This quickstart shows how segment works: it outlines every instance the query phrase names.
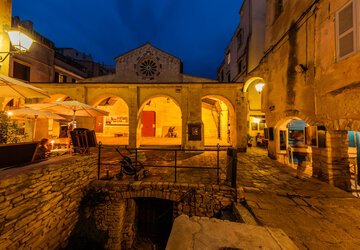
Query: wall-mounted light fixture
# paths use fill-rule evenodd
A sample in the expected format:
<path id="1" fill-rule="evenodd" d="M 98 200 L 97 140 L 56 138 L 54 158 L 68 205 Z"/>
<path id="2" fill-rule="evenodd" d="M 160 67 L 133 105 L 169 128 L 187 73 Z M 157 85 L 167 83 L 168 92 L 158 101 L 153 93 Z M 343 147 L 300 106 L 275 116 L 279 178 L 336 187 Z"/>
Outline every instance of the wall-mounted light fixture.
<path id="1" fill-rule="evenodd" d="M 262 91 L 265 84 L 264 83 L 260 83 L 256 85 L 255 86 L 255 87 L 258 93 L 261 94 Z"/>
<path id="2" fill-rule="evenodd" d="M 256 123 L 260 123 L 260 119 L 258 118 L 253 118 L 253 122 Z"/>
<path id="3" fill-rule="evenodd" d="M 6 31 L 6 29 L 3 30 L 8 33 L 12 46 L 17 50 L 5 52 L 0 52 L 0 63 L 2 62 L 11 54 L 23 53 L 29 50 L 33 42 L 33 40 L 28 36 L 21 31 L 19 30 L 12 30 Z M 5 56 L 1 56 L 1 54 L 5 54 Z"/>

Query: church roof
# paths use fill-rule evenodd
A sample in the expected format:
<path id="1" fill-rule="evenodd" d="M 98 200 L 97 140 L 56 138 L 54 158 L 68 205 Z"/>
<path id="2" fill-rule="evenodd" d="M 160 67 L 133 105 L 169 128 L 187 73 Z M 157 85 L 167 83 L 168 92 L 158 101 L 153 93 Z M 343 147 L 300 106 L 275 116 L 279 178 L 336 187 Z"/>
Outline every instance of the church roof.
<path id="1" fill-rule="evenodd" d="M 135 48 L 120 55 L 114 58 L 115 59 L 116 59 L 123 56 L 128 54 L 140 48 L 147 46 L 147 45 L 153 47 L 153 48 L 162 52 L 175 58 L 176 58 L 181 61 L 181 59 L 171 54 L 160 49 L 156 47 L 149 43 L 151 42 L 147 41 L 145 44 Z"/>

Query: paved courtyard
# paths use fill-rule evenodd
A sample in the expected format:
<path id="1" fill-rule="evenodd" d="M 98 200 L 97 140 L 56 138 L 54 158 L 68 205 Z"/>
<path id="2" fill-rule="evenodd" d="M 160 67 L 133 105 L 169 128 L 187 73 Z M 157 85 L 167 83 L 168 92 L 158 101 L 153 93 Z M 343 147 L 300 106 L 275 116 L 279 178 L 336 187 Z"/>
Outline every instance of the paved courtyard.
<path id="1" fill-rule="evenodd" d="M 255 148 L 249 149 L 247 153 L 238 153 L 238 183 L 244 190 L 246 202 L 260 224 L 273 227 L 281 228 L 296 244 L 301 249 L 360 249 L 360 200 L 352 196 L 351 194 L 312 178 L 305 180 L 300 180 L 295 177 L 297 172 L 293 169 L 268 158 L 265 150 Z"/>
<path id="2" fill-rule="evenodd" d="M 283 230 L 295 243 L 301 249 L 360 249 L 360 199 L 353 196 L 351 194 L 309 176 L 305 181 L 296 178 L 296 170 L 271 159 L 267 155 L 267 151 L 259 148 L 249 148 L 247 153 L 238 153 L 237 179 L 239 187 L 243 187 L 246 203 L 260 225 L 279 228 Z M 178 152 L 177 164 L 181 166 L 216 167 L 216 152 L 206 152 L 201 154 L 197 152 Z M 184 169 L 178 169 L 177 176 L 178 182 L 211 184 L 215 184 L 217 179 L 216 170 Z M 155 152 L 146 151 L 146 160 L 144 164 L 168 166 L 174 164 L 174 152 L 170 151 L 166 152 L 159 151 Z M 143 181 L 173 182 L 175 173 L 173 168 L 148 168 L 152 174 L 148 177 L 144 177 Z M 121 158 L 115 151 L 105 150 L 102 155 L 103 162 L 118 162 Z M 224 169 L 227 163 L 225 151 L 220 153 L 220 167 Z M 121 168 L 110 166 L 110 174 L 114 175 Z M 104 175 L 107 167 L 103 167 L 102 175 Z M 124 177 L 130 180 L 134 177 L 128 176 Z M 223 170 L 220 175 L 224 176 Z"/>

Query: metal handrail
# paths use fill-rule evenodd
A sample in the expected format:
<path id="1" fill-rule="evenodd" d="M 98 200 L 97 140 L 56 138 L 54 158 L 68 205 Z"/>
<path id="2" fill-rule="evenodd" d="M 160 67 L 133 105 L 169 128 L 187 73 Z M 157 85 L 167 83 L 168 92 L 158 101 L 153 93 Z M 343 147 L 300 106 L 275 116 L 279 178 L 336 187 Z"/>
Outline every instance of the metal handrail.
<path id="1" fill-rule="evenodd" d="M 142 165 L 145 167 L 151 167 L 174 168 L 174 182 L 177 182 L 177 169 L 181 168 L 186 169 L 199 169 L 203 170 L 208 169 L 213 169 L 217 171 L 217 184 L 220 185 L 220 174 L 219 155 L 220 151 L 227 151 L 227 149 L 221 149 L 219 143 L 215 149 L 206 149 L 202 150 L 198 149 L 182 149 L 176 148 L 172 149 L 164 148 L 165 149 L 159 148 L 128 148 L 130 147 L 116 145 L 112 146 L 103 146 L 101 142 L 99 142 L 98 149 L 98 179 L 100 180 L 101 165 L 119 165 L 112 163 L 101 163 L 101 149 L 113 149 L 117 150 L 122 149 L 130 151 L 135 149 L 135 176 L 137 176 L 138 156 L 138 150 L 143 151 L 163 151 L 174 152 L 174 165 Z M 177 166 L 177 152 L 217 152 L 216 167 L 205 167 L 183 166 Z"/>

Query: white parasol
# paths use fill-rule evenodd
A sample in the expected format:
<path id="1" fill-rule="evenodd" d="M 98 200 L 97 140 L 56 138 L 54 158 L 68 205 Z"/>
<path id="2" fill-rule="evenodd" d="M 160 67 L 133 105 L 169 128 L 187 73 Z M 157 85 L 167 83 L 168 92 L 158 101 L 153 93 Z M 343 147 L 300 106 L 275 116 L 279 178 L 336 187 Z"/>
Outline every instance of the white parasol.
<path id="1" fill-rule="evenodd" d="M 43 90 L 26 83 L 20 81 L 16 79 L 0 74 L 0 97 L 22 98 L 45 98 L 50 96 Z"/>
<path id="2" fill-rule="evenodd" d="M 61 101 L 57 102 L 52 102 L 35 104 L 31 104 L 25 105 L 31 108 L 38 110 L 47 111 L 62 115 L 66 115 L 73 116 L 73 123 L 74 125 L 76 115 L 77 116 L 93 117 L 100 116 L 106 116 L 109 114 L 108 112 L 91 106 L 77 101 Z"/>
<path id="3" fill-rule="evenodd" d="M 31 108 L 24 108 L 22 109 L 18 109 L 9 111 L 8 114 L 13 118 L 32 118 L 34 119 L 33 138 L 35 138 L 36 127 L 37 123 L 37 119 L 49 119 L 64 120 L 65 118 L 59 115 L 49 112 L 42 111 L 38 110 L 35 110 Z"/>

